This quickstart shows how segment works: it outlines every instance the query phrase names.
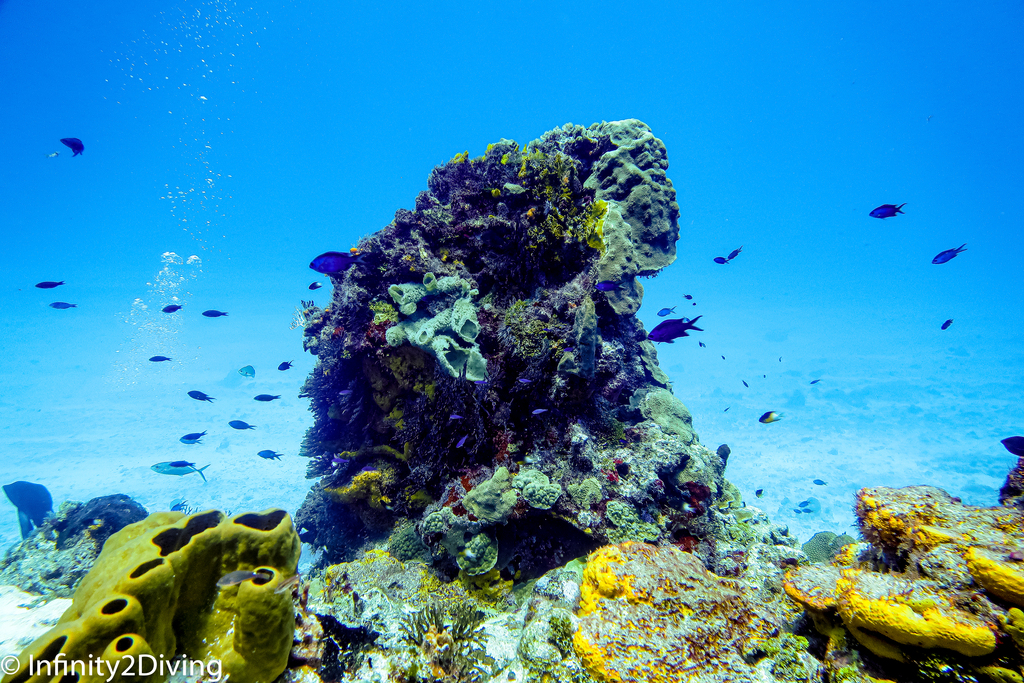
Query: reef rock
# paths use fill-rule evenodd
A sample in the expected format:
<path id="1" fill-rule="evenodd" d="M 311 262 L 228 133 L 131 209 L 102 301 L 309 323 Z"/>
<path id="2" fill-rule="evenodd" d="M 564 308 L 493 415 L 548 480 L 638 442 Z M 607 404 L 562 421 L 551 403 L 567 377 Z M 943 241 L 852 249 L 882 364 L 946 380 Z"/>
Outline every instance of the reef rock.
<path id="1" fill-rule="evenodd" d="M 862 535 L 871 543 L 844 545 L 830 564 L 801 567 L 787 574 L 785 592 L 805 609 L 825 641 L 819 648 L 834 680 L 869 680 L 867 676 L 903 681 L 1021 681 L 1024 674 L 1024 650 L 1021 646 L 1020 608 L 1024 603 L 1024 513 L 1013 507 L 971 507 L 941 490 L 927 485 L 896 489 L 881 487 L 860 490 L 856 508 Z"/>
<path id="2" fill-rule="evenodd" d="M 391 224 L 359 242 L 354 265 L 332 275 L 333 300 L 323 309 L 303 305 L 304 347 L 319 359 L 303 388 L 316 418 L 303 443 L 310 478 L 319 478 L 296 517 L 302 539 L 324 550 L 324 564 L 353 559 L 364 546 L 403 528 L 403 543 L 448 576 L 532 579 L 611 540 L 685 543 L 714 567 L 726 515 L 715 504 L 725 494 L 724 458 L 700 444 L 687 408 L 675 397 L 637 313 L 644 293 L 638 279 L 653 276 L 675 260 L 679 213 L 664 145 L 638 120 L 556 128 L 524 147 L 502 139 L 476 159 L 463 152 L 433 171 L 413 210 L 399 210 Z"/>
<path id="3" fill-rule="evenodd" d="M 8 550 L 0 562 L 0 585 L 15 585 L 27 592 L 47 597 L 70 597 L 93 564 L 107 538 L 127 525 L 145 519 L 147 510 L 125 494 L 113 494 L 92 499 L 85 503 L 68 501 L 62 504 L 55 515 L 46 519 L 36 532 Z"/>

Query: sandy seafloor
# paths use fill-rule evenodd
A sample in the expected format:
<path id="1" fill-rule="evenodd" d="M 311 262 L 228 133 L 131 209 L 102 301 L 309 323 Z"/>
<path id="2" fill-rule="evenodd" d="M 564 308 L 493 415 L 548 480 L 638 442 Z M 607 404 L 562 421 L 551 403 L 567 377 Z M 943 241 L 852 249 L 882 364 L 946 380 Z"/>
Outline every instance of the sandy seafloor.
<path id="1" fill-rule="evenodd" d="M 781 323 L 746 333 L 761 314 L 754 310 L 706 316 L 705 349 L 692 338 L 659 347 L 660 362 L 673 380 L 675 392 L 691 410 L 700 440 L 711 449 L 728 442 L 732 450 L 725 476 L 739 486 L 745 499 L 791 529 L 803 541 L 819 530 L 852 531 L 854 494 L 862 486 L 928 484 L 943 487 L 969 504 L 992 505 L 1013 459 L 998 441 L 1013 432 L 1023 380 L 1024 355 L 1011 340 L 963 327 L 937 336 L 930 322 L 860 318 L 858 324 L 839 326 L 832 320 L 780 315 Z M 129 494 L 151 511 L 168 509 L 172 499 L 185 498 L 193 507 L 239 511 L 281 507 L 295 513 L 311 484 L 297 450 L 312 417 L 298 392 L 315 359 L 301 352 L 301 331 L 288 329 L 292 311 L 253 303 L 232 305 L 230 318 L 209 320 L 194 315 L 204 304 L 191 304 L 193 316 L 173 321 L 138 306 L 126 307 L 99 327 L 87 308 L 59 318 L 35 297 L 16 299 L 13 313 L 0 321 L 12 363 L 0 365 L 0 424 L 4 479 L 43 483 L 52 493 L 55 503 L 117 493 Z M 0 597 L 0 655 L 18 651 L 18 639 L 43 631 L 50 612 L 28 615 L 17 607 L 26 597 L 5 591 Z M 208 467 L 208 484 L 195 474 L 177 478 L 151 472 L 151 464 L 182 458 Z M 0 505 L 0 543 L 6 548 L 20 540 L 14 507 L 4 498 Z M 820 502 L 820 512 L 795 515 L 796 503 L 812 496 Z M 640 315 L 650 329 L 660 300 L 651 295 Z M 209 430 L 201 445 L 187 446 L 177 442 L 181 434 Z M 784 412 L 783 421 L 763 426 L 756 418 L 767 409 Z M 187 398 L 188 390 L 201 389 L 218 400 L 211 404 Z M 226 424 L 236 418 L 258 426 L 256 430 L 235 431 Z M 263 460 L 255 454 L 265 448 L 285 454 L 280 461 Z M 257 367 L 256 379 L 243 378 L 236 370 L 249 363 Z M 156 352 L 173 357 L 174 362 L 154 364 L 145 360 Z M 252 400 L 259 392 L 283 395 L 270 404 Z M 278 362 L 295 359 L 294 368 L 278 372 Z M 28 633 L 26 619 L 38 623 Z"/>

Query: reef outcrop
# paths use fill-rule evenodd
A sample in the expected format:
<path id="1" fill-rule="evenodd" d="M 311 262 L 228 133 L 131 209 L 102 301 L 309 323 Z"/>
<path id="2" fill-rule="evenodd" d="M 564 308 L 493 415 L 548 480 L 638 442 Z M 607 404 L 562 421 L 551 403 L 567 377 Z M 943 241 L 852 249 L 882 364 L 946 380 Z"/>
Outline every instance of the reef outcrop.
<path id="1" fill-rule="evenodd" d="M 50 598 L 71 596 L 98 556 L 105 541 L 126 525 L 143 520 L 148 514 L 145 508 L 123 493 L 93 498 L 85 503 L 68 501 L 62 504 L 55 515 L 44 520 L 37 531 L 16 545 L 8 549 L 0 561 L 0 585 L 15 585 L 27 592 Z"/>
<path id="2" fill-rule="evenodd" d="M 856 507 L 861 533 L 868 542 L 843 546 L 830 564 L 798 568 L 788 573 L 784 588 L 789 596 L 805 608 L 817 630 L 824 636 L 822 649 L 834 680 L 870 680 L 866 677 L 904 681 L 1024 681 L 1024 653 L 1020 636 L 1020 608 L 1024 603 L 1024 512 L 1014 507 L 971 507 L 935 487 L 917 486 L 898 489 L 880 487 L 860 490 Z"/>
<path id="3" fill-rule="evenodd" d="M 723 477 L 725 458 L 700 443 L 688 410 L 673 393 L 637 313 L 643 297 L 642 277 L 652 277 L 675 260 L 679 213 L 664 146 L 641 121 L 629 120 L 554 129 L 526 146 L 500 139 L 476 159 L 463 152 L 433 171 L 413 210 L 399 210 L 390 224 L 359 242 L 351 266 L 330 275 L 335 287 L 330 305 L 304 309 L 304 345 L 318 360 L 303 388 L 315 417 L 301 450 L 309 459 L 308 476 L 319 479 L 295 518 L 303 539 L 324 550 L 324 564 L 353 559 L 367 543 L 396 534 L 450 578 L 501 575 L 505 580 L 534 578 L 605 543 L 630 540 L 683 544 L 716 566 L 721 556 L 716 544 L 727 514 L 716 506 L 729 486 Z"/>

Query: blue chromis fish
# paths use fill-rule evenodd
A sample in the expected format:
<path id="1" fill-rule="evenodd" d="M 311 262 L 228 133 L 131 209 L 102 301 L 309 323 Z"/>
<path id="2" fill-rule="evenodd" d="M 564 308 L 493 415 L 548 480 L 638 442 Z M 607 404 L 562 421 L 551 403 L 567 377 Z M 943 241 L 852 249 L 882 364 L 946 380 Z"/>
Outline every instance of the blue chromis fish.
<path id="1" fill-rule="evenodd" d="M 783 414 L 772 411 L 767 411 L 759 418 L 759 422 L 766 424 L 774 422 L 780 420 L 783 416 Z"/>
<path id="2" fill-rule="evenodd" d="M 312 260 L 309 266 L 313 270 L 322 274 L 334 274 L 342 272 L 353 265 L 363 263 L 364 259 L 362 254 L 358 250 L 353 248 L 349 253 L 331 251 L 323 253 Z"/>
<path id="3" fill-rule="evenodd" d="M 942 264 L 948 262 L 962 252 L 966 250 L 966 243 L 957 248 L 944 250 L 933 258 L 932 264 Z"/>
<path id="4" fill-rule="evenodd" d="M 228 425 L 237 430 L 247 430 L 254 429 L 257 427 L 248 423 L 240 420 L 233 420 L 228 423 Z"/>
<path id="5" fill-rule="evenodd" d="M 613 282 L 615 281 L 606 280 L 596 283 L 595 288 L 599 291 L 605 292 L 612 291 L 616 289 L 620 286 L 619 283 Z"/>
<path id="6" fill-rule="evenodd" d="M 814 479 L 812 482 L 813 484 L 821 486 L 827 485 L 827 482 L 824 481 L 820 479 Z"/>
<path id="7" fill-rule="evenodd" d="M 200 474 L 204 481 L 207 481 L 203 471 L 209 467 L 209 464 L 201 468 L 196 468 L 194 463 L 183 461 L 171 461 L 154 464 L 151 468 L 154 472 L 169 475 L 183 476 L 195 472 Z"/>
<path id="8" fill-rule="evenodd" d="M 741 247 L 734 250 L 730 252 L 727 258 L 730 261 L 736 258 L 742 251 L 743 247 L 741 245 Z"/>
<path id="9" fill-rule="evenodd" d="M 725 264 L 729 263 L 729 259 L 725 257 L 716 257 L 712 260 L 718 264 Z"/>
<path id="10" fill-rule="evenodd" d="M 148 358 L 148 360 L 152 362 L 163 362 L 170 361 L 173 359 L 168 357 L 159 355 Z"/>
<path id="11" fill-rule="evenodd" d="M 742 380 L 741 380 L 743 384 L 746 388 L 749 388 L 749 386 L 746 381 Z"/>
<path id="12" fill-rule="evenodd" d="M 660 317 L 665 317 L 669 315 L 674 311 L 676 307 L 670 308 L 663 308 L 656 313 Z"/>
<path id="13" fill-rule="evenodd" d="M 700 341 L 698 343 L 701 348 L 706 348 L 706 344 L 704 342 Z"/>
<path id="14" fill-rule="evenodd" d="M 54 302 L 48 305 L 52 308 L 60 310 L 64 310 L 72 308 L 77 307 L 77 304 L 73 304 L 64 302 Z"/>
<path id="15" fill-rule="evenodd" d="M 316 290 L 322 287 L 322 284 L 318 282 L 312 282 L 308 287 L 309 290 Z"/>
<path id="16" fill-rule="evenodd" d="M 195 400 L 202 401 L 213 402 L 215 399 L 209 396 L 203 392 L 196 390 L 187 392 L 189 396 Z"/>
<path id="17" fill-rule="evenodd" d="M 204 317 L 214 318 L 228 316 L 228 313 L 214 309 L 212 309 L 201 312 Z"/>
<path id="18" fill-rule="evenodd" d="M 250 365 L 248 365 L 239 369 L 238 372 L 245 377 L 254 378 L 256 373 L 254 367 Z"/>
<path id="19" fill-rule="evenodd" d="M 1008 452 L 1019 457 L 1024 457 L 1024 436 L 1011 436 L 1001 440 L 1001 443 Z"/>
<path id="20" fill-rule="evenodd" d="M 548 409 L 540 408 L 532 411 L 531 410 L 531 414 L 535 415 L 539 415 L 548 412 Z"/>
<path id="21" fill-rule="evenodd" d="M 948 329 L 951 325 L 953 323 L 953 319 L 948 319 L 941 325 L 941 329 L 944 330 Z"/>
<path id="22" fill-rule="evenodd" d="M 208 433 L 205 431 L 200 433 L 190 433 L 183 436 L 178 440 L 183 444 L 192 445 L 201 443 L 201 438 Z"/>
<path id="23" fill-rule="evenodd" d="M 901 209 L 907 204 L 905 203 L 899 205 L 889 204 L 884 204 L 876 208 L 869 213 L 869 216 L 881 219 L 889 218 L 904 213 Z"/>
<path id="24" fill-rule="evenodd" d="M 32 533 L 33 527 L 38 528 L 52 512 L 52 497 L 46 487 L 40 484 L 22 481 L 18 481 L 2 486 L 4 492 L 17 509 L 22 538 L 26 538 Z"/>
<path id="25" fill-rule="evenodd" d="M 55 282 L 57 281 L 44 281 L 36 284 L 35 287 L 42 289 L 51 289 L 60 286 L 66 283 L 63 281 Z"/>
<path id="26" fill-rule="evenodd" d="M 264 402 L 268 402 L 282 398 L 278 395 L 261 394 L 254 397 L 254 400 Z"/>
<path id="27" fill-rule="evenodd" d="M 84 150 L 84 145 L 80 139 L 71 137 L 73 138 L 63 138 L 59 140 L 73 151 L 73 157 L 81 154 Z"/>
<path id="28" fill-rule="evenodd" d="M 649 334 L 647 338 L 655 342 L 659 342 L 672 343 L 676 339 L 687 336 L 690 330 L 704 331 L 702 328 L 696 327 L 695 323 L 703 316 L 698 316 L 691 321 L 686 319 L 687 318 L 667 320 L 657 325 Z"/>
<path id="29" fill-rule="evenodd" d="M 173 313 L 179 310 L 181 310 L 182 306 L 173 304 L 164 307 L 160 310 L 165 313 Z"/>
<path id="30" fill-rule="evenodd" d="M 293 364 L 293 360 L 288 362 L 283 362 L 279 364 L 278 369 L 279 371 L 283 371 L 287 370 L 291 368 Z"/>
<path id="31" fill-rule="evenodd" d="M 813 385 L 818 383 L 823 380 L 819 378 L 819 379 L 812 380 L 809 384 Z"/>
<path id="32" fill-rule="evenodd" d="M 281 459 L 282 454 L 274 452 L 273 450 L 262 450 L 257 453 L 261 458 L 268 459 Z"/>
<path id="33" fill-rule="evenodd" d="M 458 441 L 456 445 L 457 448 L 461 448 L 465 443 L 468 438 L 468 435 L 466 435 L 461 437 Z"/>

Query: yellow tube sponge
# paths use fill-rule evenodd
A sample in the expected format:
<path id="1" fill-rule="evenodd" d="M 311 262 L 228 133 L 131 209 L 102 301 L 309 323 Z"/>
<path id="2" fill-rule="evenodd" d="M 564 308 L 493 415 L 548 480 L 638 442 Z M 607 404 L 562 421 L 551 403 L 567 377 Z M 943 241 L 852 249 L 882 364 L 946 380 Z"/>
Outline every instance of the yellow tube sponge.
<path id="1" fill-rule="evenodd" d="M 1017 605 L 1024 606 L 1024 563 L 1008 559 L 1008 553 L 989 548 L 973 547 L 968 550 L 965 558 L 970 572 L 975 581 L 985 589 L 1000 598 Z"/>
<path id="2" fill-rule="evenodd" d="M 927 583 L 919 581 L 914 582 L 889 574 L 882 574 L 854 569 L 843 569 L 836 585 L 838 611 L 844 622 L 863 644 L 880 656 L 891 656 L 891 652 L 878 651 L 876 636 L 882 636 L 896 643 L 928 648 L 940 648 L 954 651 L 967 656 L 982 656 L 994 651 L 996 644 L 995 627 L 977 616 L 959 609 L 953 605 L 949 598 Z M 860 637 L 866 631 L 874 643 Z"/>
<path id="3" fill-rule="evenodd" d="M 177 512 L 156 513 L 115 533 L 107 540 L 91 571 L 82 581 L 69 608 L 54 627 L 21 652 L 19 670 L 5 677 L 3 683 L 41 683 L 57 676 L 38 673 L 40 663 L 49 662 L 63 674 L 63 662 L 95 660 L 98 656 L 112 664 L 134 655 L 151 655 L 156 663 L 183 654 L 192 664 L 190 675 L 214 675 L 214 666 L 234 683 L 257 683 L 275 679 L 285 668 L 295 629 L 290 593 L 276 593 L 276 588 L 295 573 L 301 544 L 285 510 L 274 509 L 226 518 L 216 510 L 189 516 Z M 123 675 L 126 663 L 111 676 L 108 664 L 101 670 L 76 671 L 78 683 L 118 683 L 135 678 Z M 260 577 L 222 588 L 216 584 L 221 577 L 239 570 L 261 573 Z M 164 681 L 170 672 L 164 667 L 147 678 L 151 681 Z M 194 663 L 201 661 L 210 669 L 197 672 Z M 35 676 L 26 668 L 32 657 Z"/>

